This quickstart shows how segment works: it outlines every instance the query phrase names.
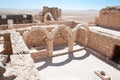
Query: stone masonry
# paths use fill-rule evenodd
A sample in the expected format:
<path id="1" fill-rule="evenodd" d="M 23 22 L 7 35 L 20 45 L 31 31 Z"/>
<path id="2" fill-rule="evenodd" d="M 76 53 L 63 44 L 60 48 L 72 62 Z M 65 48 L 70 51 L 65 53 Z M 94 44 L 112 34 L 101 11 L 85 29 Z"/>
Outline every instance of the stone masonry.
<path id="1" fill-rule="evenodd" d="M 111 7 L 106 7 L 106 8 L 101 10 L 99 16 L 96 20 L 96 24 L 99 26 L 112 29 L 119 30 L 120 30 L 120 6 L 114 7 L 115 6 Z"/>

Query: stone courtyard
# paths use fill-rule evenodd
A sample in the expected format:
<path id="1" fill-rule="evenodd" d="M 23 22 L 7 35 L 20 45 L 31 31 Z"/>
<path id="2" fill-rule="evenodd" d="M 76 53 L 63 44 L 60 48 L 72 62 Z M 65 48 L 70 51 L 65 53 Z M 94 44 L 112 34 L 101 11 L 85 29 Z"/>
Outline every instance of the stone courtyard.
<path id="1" fill-rule="evenodd" d="M 33 21 L 32 24 L 30 19 L 30 22 L 19 24 L 14 24 L 14 18 L 9 20 L 7 17 L 2 16 L 1 18 L 5 18 L 9 22 L 8 23 L 0 25 L 0 76 L 0 80 L 119 80 L 120 72 L 120 30 L 120 17 L 120 8 L 119 6 L 115 7 L 107 7 L 101 10 L 99 15 L 93 23 L 85 24 L 80 23 L 72 21 L 66 21 L 62 19 L 61 20 L 61 15 L 62 9 L 61 9 L 54 7 L 50 8 L 46 6 L 45 6 L 42 13 L 40 13 L 38 17 L 32 17 Z M 25 19 L 25 13 L 21 18 L 24 17 Z M 20 19 L 20 22 L 22 22 L 22 19 Z"/>

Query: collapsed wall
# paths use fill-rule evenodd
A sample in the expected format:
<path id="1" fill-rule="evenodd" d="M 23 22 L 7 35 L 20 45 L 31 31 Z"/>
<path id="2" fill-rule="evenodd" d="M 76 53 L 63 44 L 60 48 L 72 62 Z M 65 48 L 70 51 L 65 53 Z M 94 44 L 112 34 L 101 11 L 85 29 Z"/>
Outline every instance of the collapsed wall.
<path id="1" fill-rule="evenodd" d="M 100 12 L 99 16 L 96 20 L 96 24 L 99 26 L 112 29 L 119 30 L 120 30 L 120 6 L 115 6 L 117 7 L 112 6 L 114 7 L 107 7 L 104 9 L 100 10 Z"/>
<path id="2" fill-rule="evenodd" d="M 36 80 L 40 80 L 40 78 L 38 72 L 38 71 L 34 65 L 34 62 L 30 54 L 29 55 L 29 50 L 23 40 L 22 37 L 19 32 L 17 32 L 13 30 L 8 30 L 10 31 L 6 31 L 3 35 L 4 35 L 4 47 L 5 49 L 3 54 L 8 55 L 8 57 L 11 59 L 9 59 L 9 63 L 6 63 L 6 62 L 8 59 L 6 60 L 2 60 L 1 62 L 1 59 L 3 56 L 2 57 L 0 53 L 0 57 L 0 79 L 5 80 L 29 80 L 27 79 Z M 3 61 L 5 65 L 6 64 L 5 66 L 3 65 Z M 11 49 L 10 51 L 8 50 Z"/>

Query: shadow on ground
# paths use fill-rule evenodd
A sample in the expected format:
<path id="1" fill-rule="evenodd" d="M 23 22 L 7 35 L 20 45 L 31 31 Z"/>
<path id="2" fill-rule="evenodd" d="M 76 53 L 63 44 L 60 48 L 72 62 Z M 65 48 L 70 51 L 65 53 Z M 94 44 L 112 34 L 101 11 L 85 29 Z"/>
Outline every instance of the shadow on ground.
<path id="1" fill-rule="evenodd" d="M 37 68 L 39 71 L 44 69 L 49 66 L 53 66 L 57 67 L 62 66 L 67 64 L 73 60 L 82 60 L 90 56 L 90 53 L 86 51 L 86 53 L 84 55 L 77 57 L 74 56 L 74 53 L 65 54 L 69 57 L 63 61 L 56 63 L 53 62 L 53 58 L 55 57 L 51 57 L 43 59 L 35 60 L 35 63 L 42 62 L 46 62 L 38 67 Z M 64 56 L 63 54 L 62 56 Z M 58 57 L 59 57 L 59 56 L 58 55 Z"/>

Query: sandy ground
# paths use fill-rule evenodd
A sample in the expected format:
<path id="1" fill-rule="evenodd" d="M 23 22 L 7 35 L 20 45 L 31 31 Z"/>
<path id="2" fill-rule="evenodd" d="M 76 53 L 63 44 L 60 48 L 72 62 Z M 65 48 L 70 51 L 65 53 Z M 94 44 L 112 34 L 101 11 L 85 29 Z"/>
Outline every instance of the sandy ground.
<path id="1" fill-rule="evenodd" d="M 99 11 L 97 10 L 80 10 L 78 11 L 63 11 L 62 14 L 62 18 L 66 20 L 77 21 L 75 22 L 83 23 L 94 22 L 96 16 L 97 18 L 99 14 Z"/>
<path id="2" fill-rule="evenodd" d="M 102 80 L 93 72 L 97 70 L 101 71 L 105 71 L 106 74 L 111 77 L 111 80 L 120 80 L 120 71 L 107 64 L 94 56 L 89 52 L 85 51 L 87 50 L 82 50 L 80 51 L 75 52 L 72 54 L 68 54 L 61 56 L 49 58 L 43 59 L 45 60 L 40 60 L 37 62 L 35 62 L 35 65 L 38 70 L 39 70 L 39 75 L 40 73 L 41 80 Z"/>

